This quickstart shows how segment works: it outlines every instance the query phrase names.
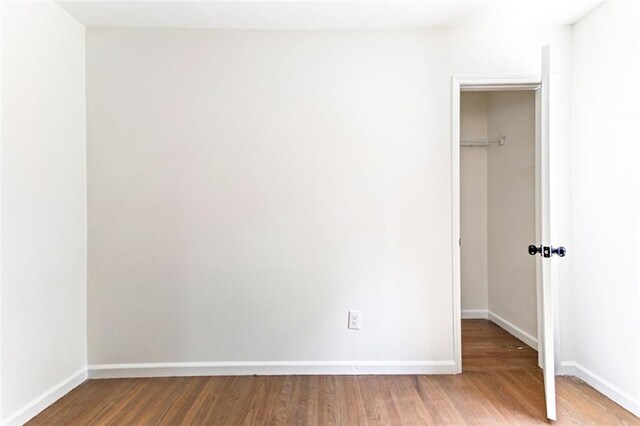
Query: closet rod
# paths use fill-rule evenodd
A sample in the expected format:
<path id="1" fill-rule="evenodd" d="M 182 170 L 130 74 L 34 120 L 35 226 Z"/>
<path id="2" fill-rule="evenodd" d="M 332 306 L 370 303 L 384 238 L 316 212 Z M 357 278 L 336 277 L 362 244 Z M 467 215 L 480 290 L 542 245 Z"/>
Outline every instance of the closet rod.
<path id="1" fill-rule="evenodd" d="M 460 146 L 476 146 L 499 145 L 504 145 L 506 137 L 502 136 L 502 137 L 495 139 L 460 139 Z"/>

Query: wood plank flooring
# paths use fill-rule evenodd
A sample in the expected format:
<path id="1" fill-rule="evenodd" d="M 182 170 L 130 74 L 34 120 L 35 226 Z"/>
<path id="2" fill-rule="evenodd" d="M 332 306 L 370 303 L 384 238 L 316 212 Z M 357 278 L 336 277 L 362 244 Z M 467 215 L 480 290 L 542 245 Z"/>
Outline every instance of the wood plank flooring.
<path id="1" fill-rule="evenodd" d="M 528 346 L 495 324 L 487 320 L 462 320 L 462 342 L 463 372 L 522 371 L 539 371 L 537 351 Z"/>
<path id="2" fill-rule="evenodd" d="M 402 425 L 443 424 L 456 425 L 537 424 L 546 423 L 542 377 L 537 365 L 537 352 L 486 320 L 464 320 L 463 325 L 463 374 L 452 376 L 272 376 L 198 377 L 89 380 L 52 405 L 31 421 L 29 425 L 286 425 L 293 424 L 308 425 Z M 559 424 L 610 425 L 640 425 L 640 420 L 579 380 L 560 376 L 557 380 Z"/>

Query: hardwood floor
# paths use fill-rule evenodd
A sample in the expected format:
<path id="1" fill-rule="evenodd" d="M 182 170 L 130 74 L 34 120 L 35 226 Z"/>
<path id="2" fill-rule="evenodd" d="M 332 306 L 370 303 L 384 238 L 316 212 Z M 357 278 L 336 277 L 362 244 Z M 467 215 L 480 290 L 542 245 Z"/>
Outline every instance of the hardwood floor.
<path id="1" fill-rule="evenodd" d="M 495 325 L 485 320 L 464 320 L 463 325 L 463 374 L 452 376 L 270 376 L 198 377 L 88 380 L 31 421 L 29 425 L 149 425 L 315 424 L 355 425 L 359 424 L 408 425 L 429 424 L 474 425 L 503 424 L 546 424 L 542 377 L 537 365 L 537 353 Z M 557 377 L 558 424 L 613 425 L 640 425 L 640 420 L 579 380 L 566 377 Z"/>
<path id="2" fill-rule="evenodd" d="M 538 355 L 537 351 L 528 346 L 495 324 L 487 320 L 462 320 L 462 342 L 463 372 L 522 371 L 538 371 Z"/>

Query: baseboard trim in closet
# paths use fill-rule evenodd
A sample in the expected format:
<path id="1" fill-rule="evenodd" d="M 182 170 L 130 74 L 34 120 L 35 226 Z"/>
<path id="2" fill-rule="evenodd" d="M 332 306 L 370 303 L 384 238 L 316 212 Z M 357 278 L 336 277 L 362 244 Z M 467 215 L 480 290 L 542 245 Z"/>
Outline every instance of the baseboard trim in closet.
<path id="1" fill-rule="evenodd" d="M 516 326 L 512 323 L 490 311 L 488 313 L 488 319 L 514 336 L 535 350 L 538 350 L 537 338 L 531 335 L 520 328 Z"/>
<path id="2" fill-rule="evenodd" d="M 486 310 L 462 309 L 464 310 L 461 310 L 461 318 L 464 319 L 488 319 L 488 311 Z"/>

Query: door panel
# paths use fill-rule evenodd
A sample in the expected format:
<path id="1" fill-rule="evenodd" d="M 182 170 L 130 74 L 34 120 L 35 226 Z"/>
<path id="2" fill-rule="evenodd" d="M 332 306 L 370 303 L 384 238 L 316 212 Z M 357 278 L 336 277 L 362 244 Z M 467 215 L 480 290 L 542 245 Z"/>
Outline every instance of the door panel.
<path id="1" fill-rule="evenodd" d="M 539 199 L 539 212 L 538 243 L 542 245 L 550 245 L 550 173 L 549 169 L 550 135 L 550 91 L 551 87 L 550 62 L 550 48 L 547 46 L 542 49 L 542 63 L 540 97 L 539 101 L 540 134 L 537 159 L 537 167 L 539 174 L 539 189 L 538 193 Z M 547 419 L 556 420 L 555 358 L 554 353 L 554 306 L 551 273 L 551 259 L 543 256 L 537 256 L 538 276 L 541 281 L 541 295 L 542 331 L 540 335 L 542 340 L 539 345 L 543 369 Z"/>

